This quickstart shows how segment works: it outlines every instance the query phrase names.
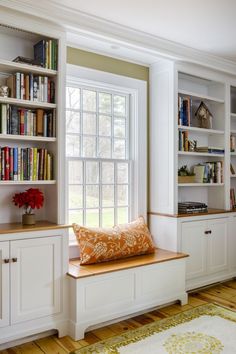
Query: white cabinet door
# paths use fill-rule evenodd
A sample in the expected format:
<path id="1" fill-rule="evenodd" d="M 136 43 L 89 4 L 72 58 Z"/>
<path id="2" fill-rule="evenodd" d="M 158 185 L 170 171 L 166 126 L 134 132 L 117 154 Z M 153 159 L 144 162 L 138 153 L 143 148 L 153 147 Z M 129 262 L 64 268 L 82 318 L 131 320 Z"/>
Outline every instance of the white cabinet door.
<path id="1" fill-rule="evenodd" d="M 189 254 L 186 265 L 186 275 L 187 279 L 190 279 L 202 276 L 206 274 L 207 270 L 206 255 L 207 239 L 204 232 L 205 232 L 206 225 L 205 221 L 192 221 L 188 222 L 182 223 L 182 234 L 181 251 L 185 253 Z"/>
<path id="2" fill-rule="evenodd" d="M 9 246 L 9 242 L 7 241 L 5 242 L 0 242 L 0 327 L 8 326 L 9 324 L 9 305 L 10 307 L 9 298 Z"/>
<path id="3" fill-rule="evenodd" d="M 60 299 L 62 280 L 61 247 L 61 237 L 58 236 L 34 239 L 11 241 L 10 244 L 11 268 L 11 322 L 15 323 L 57 313 L 61 311 L 61 299 Z"/>
<path id="4" fill-rule="evenodd" d="M 215 219 L 207 222 L 207 231 L 210 232 L 206 235 L 208 240 L 208 253 L 207 257 L 208 269 L 208 273 L 215 273 L 223 271 L 228 268 L 228 244 L 227 225 L 227 221 L 226 217 L 221 219 Z"/>
<path id="5" fill-rule="evenodd" d="M 230 269 L 236 271 L 236 217 L 233 217 L 232 221 L 231 219 L 228 225 L 228 241 L 229 257 L 229 261 Z"/>

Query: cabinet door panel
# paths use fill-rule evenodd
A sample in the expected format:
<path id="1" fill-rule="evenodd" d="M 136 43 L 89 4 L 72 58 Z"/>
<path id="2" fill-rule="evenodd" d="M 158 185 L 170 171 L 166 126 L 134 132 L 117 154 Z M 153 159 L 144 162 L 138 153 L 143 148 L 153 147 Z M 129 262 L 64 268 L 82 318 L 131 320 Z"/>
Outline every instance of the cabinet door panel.
<path id="1" fill-rule="evenodd" d="M 207 222 L 207 229 L 212 232 L 207 236 L 208 240 L 208 272 L 213 273 L 223 271 L 228 268 L 228 252 L 227 219 L 217 219 Z"/>
<path id="2" fill-rule="evenodd" d="M 234 217 L 232 221 L 230 221 L 228 225 L 229 225 L 228 235 L 229 235 L 228 241 L 229 241 L 228 247 L 229 251 L 229 255 L 230 269 L 236 271 L 236 217 Z"/>
<path id="3" fill-rule="evenodd" d="M 189 254 L 186 265 L 186 275 L 187 279 L 195 278 L 206 274 L 206 252 L 207 240 L 204 233 L 206 223 L 201 221 L 196 222 L 187 222 L 182 224 L 182 242 L 181 251 L 185 253 Z"/>
<path id="4" fill-rule="evenodd" d="M 5 242 L 0 242 L 0 327 L 3 327 L 9 325 L 9 272 L 9 263 L 5 263 L 4 259 L 5 260 L 9 260 L 9 242 L 7 241 Z"/>
<path id="5" fill-rule="evenodd" d="M 61 275 L 61 237 L 55 236 L 35 239 L 12 241 L 10 247 L 11 258 L 16 257 L 18 262 L 12 262 L 11 265 L 11 316 L 12 323 L 28 320 L 60 312 Z"/>

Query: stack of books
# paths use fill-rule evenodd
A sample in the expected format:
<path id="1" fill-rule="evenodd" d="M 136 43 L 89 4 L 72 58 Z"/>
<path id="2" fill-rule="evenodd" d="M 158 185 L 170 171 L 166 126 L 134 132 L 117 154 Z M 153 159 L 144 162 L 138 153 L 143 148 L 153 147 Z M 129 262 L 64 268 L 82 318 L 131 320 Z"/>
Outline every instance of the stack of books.
<path id="1" fill-rule="evenodd" d="M 0 104 L 0 133 L 3 134 L 21 135 L 30 136 L 55 137 L 56 135 L 55 128 L 56 130 L 56 121 L 55 110 L 46 111 L 42 109 L 32 110 L 27 109 L 6 104 Z"/>
<path id="2" fill-rule="evenodd" d="M 190 99 L 192 98 L 179 96 L 178 99 L 178 124 L 184 126 L 191 126 L 191 118 L 192 104 L 192 100 Z"/>
<path id="3" fill-rule="evenodd" d="M 55 84 L 53 80 L 46 76 L 42 76 L 31 74 L 26 74 L 18 72 L 7 78 L 6 84 L 9 88 L 10 92 L 10 97 L 18 99 L 50 103 L 55 103 Z"/>
<path id="4" fill-rule="evenodd" d="M 235 193 L 234 188 L 231 188 L 230 191 L 230 203 L 231 209 L 232 209 L 236 208 Z"/>
<path id="5" fill-rule="evenodd" d="M 45 40 L 44 39 L 35 44 L 34 47 L 34 58 L 38 63 L 39 61 L 40 65 L 47 69 L 57 70 L 57 66 L 58 48 L 57 41 L 53 39 Z"/>
<path id="6" fill-rule="evenodd" d="M 0 181 L 26 181 L 49 180 L 53 180 L 53 159 L 52 154 L 47 151 L 47 149 L 39 148 L 22 148 L 5 146 L 0 148 Z"/>
<path id="7" fill-rule="evenodd" d="M 195 151 L 201 153 L 206 153 L 219 154 L 224 155 L 224 150 L 223 148 L 213 147 L 203 146 L 199 146 L 201 147 L 196 147 Z"/>
<path id="8" fill-rule="evenodd" d="M 208 208 L 206 204 L 201 202 L 180 202 L 182 203 L 178 203 L 178 213 L 183 214 L 199 213 L 204 212 L 204 213 L 208 211 Z"/>
<path id="9" fill-rule="evenodd" d="M 195 175 L 195 182 L 198 183 L 223 183 L 223 163 L 222 161 L 218 161 L 216 162 L 207 162 L 199 164 L 194 166 L 193 170 Z"/>

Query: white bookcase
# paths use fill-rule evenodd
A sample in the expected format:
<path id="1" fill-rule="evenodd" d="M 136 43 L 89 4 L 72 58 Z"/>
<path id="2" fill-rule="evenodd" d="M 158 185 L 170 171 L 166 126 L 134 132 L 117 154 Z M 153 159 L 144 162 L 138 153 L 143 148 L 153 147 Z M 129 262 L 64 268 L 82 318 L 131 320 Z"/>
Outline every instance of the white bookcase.
<path id="1" fill-rule="evenodd" d="M 230 206 L 229 194 L 230 178 L 230 155 L 229 151 L 230 131 L 230 120 L 228 116 L 229 109 L 229 94 L 227 88 L 227 79 L 221 74 L 185 63 L 185 64 L 167 62 L 158 63 L 151 68 L 151 145 L 150 153 L 151 157 L 150 169 L 151 189 L 150 211 L 169 214 L 178 214 L 178 202 L 189 201 L 197 201 L 206 203 L 208 207 L 228 210 Z M 222 161 L 223 171 L 223 180 L 219 183 L 178 183 L 178 169 L 186 164 L 189 169 L 200 163 Z M 197 146 L 206 146 L 224 149 L 225 154 L 189 151 L 179 151 L 179 131 L 188 131 L 188 140 L 197 141 Z M 192 105 L 191 126 L 178 125 L 178 96 L 191 98 Z M 213 115 L 212 129 L 200 128 L 195 113 L 202 100 Z"/>
<path id="2" fill-rule="evenodd" d="M 40 188 L 43 192 L 45 196 L 45 203 L 44 207 L 36 212 L 37 219 L 42 220 L 47 220 L 57 223 L 64 223 L 64 203 L 64 176 L 65 172 L 64 163 L 64 128 L 65 122 L 64 115 L 65 63 L 66 48 L 65 43 L 65 33 L 61 28 L 40 20 L 23 18 L 23 15 L 11 16 L 3 11 L 0 16 L 0 45 L 2 49 L 0 56 L 0 85 L 4 85 L 8 76 L 17 72 L 25 73 L 32 73 L 36 75 L 47 76 L 55 82 L 55 88 L 56 96 L 55 103 L 38 102 L 7 97 L 8 98 L 0 97 L 0 103 L 7 103 L 11 105 L 33 109 L 39 108 L 56 111 L 56 137 L 29 136 L 0 134 L 0 146 L 19 147 L 23 148 L 28 147 L 46 148 L 53 156 L 53 180 L 26 181 L 0 181 L 0 223 L 21 221 L 22 210 L 14 206 L 12 202 L 12 197 L 15 192 L 23 191 L 31 187 Z M 58 70 L 53 70 L 31 65 L 13 62 L 12 60 L 18 56 L 33 58 L 33 45 L 42 39 L 53 39 L 57 41 L 58 47 Z"/>

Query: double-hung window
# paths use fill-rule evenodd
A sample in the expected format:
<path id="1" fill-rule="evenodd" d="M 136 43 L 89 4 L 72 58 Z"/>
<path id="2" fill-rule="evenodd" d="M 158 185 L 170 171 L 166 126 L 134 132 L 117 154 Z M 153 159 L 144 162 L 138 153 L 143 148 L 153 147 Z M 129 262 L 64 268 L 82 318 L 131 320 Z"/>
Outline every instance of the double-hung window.
<path id="1" fill-rule="evenodd" d="M 66 91 L 66 150 L 67 172 L 67 220 L 70 224 L 74 222 L 83 225 L 94 227 L 109 227 L 115 224 L 128 222 L 138 213 L 134 205 L 137 194 L 135 187 L 135 150 L 134 141 L 135 125 L 134 91 L 127 88 L 102 82 L 87 80 L 74 77 L 68 77 Z"/>

